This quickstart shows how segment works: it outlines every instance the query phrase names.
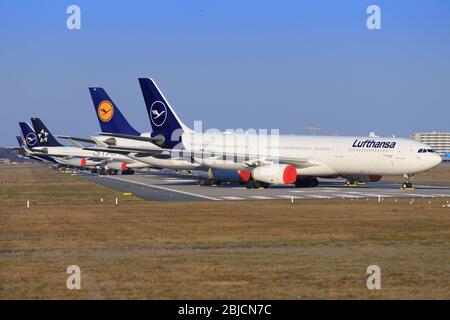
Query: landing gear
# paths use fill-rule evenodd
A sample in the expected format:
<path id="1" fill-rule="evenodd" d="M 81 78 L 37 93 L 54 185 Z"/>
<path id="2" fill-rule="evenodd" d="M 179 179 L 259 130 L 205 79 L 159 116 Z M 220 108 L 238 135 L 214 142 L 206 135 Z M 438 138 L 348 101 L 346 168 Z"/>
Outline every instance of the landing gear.
<path id="1" fill-rule="evenodd" d="M 200 178 L 199 181 L 199 185 L 202 186 L 217 186 L 221 184 L 221 181 L 216 179 L 210 178 Z"/>
<path id="2" fill-rule="evenodd" d="M 298 188 L 304 188 L 317 187 L 319 184 L 319 182 L 317 178 L 303 178 L 297 177 L 297 179 L 295 182 L 295 186 Z"/>
<path id="3" fill-rule="evenodd" d="M 345 184 L 346 188 L 347 187 L 357 186 L 358 184 L 358 182 L 354 180 L 347 180 Z"/>
<path id="4" fill-rule="evenodd" d="M 410 174 L 404 174 L 403 177 L 404 177 L 406 181 L 402 183 L 402 185 L 401 189 L 405 190 L 410 189 L 414 189 L 412 182 L 410 181 L 413 177 L 413 174 L 409 175 Z"/>
<path id="5" fill-rule="evenodd" d="M 125 169 L 127 170 L 122 170 L 122 175 L 132 175 L 134 174 L 134 170 L 130 169 Z"/>
<path id="6" fill-rule="evenodd" d="M 98 173 L 98 169 L 97 168 L 93 168 L 92 170 L 91 168 L 91 173 L 93 174 L 97 174 Z"/>
<path id="7" fill-rule="evenodd" d="M 262 188 L 267 189 L 269 186 L 269 184 L 264 182 L 258 181 L 256 181 L 252 179 L 250 179 L 245 185 L 246 188 L 249 189 L 258 189 Z"/>

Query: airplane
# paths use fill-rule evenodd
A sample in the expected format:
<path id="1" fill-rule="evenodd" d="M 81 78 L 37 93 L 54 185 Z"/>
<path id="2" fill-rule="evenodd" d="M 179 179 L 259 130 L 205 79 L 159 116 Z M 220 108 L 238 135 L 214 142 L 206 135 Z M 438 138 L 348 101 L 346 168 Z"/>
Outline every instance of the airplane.
<path id="1" fill-rule="evenodd" d="M 123 175 L 134 174 L 133 168 L 147 168 L 149 165 L 132 160 L 120 154 L 108 152 L 100 152 L 84 150 L 84 146 L 78 143 L 74 142 L 75 146 L 71 147 L 65 146 L 59 143 L 39 118 L 31 118 L 34 129 L 34 135 L 28 134 L 31 139 L 27 139 L 27 144 L 34 156 L 44 157 L 49 157 L 62 164 L 78 167 L 86 168 L 90 168 L 93 173 L 106 174 L 106 173 L 117 174 L 120 170 Z"/>
<path id="2" fill-rule="evenodd" d="M 16 154 L 19 158 L 23 158 L 28 159 L 40 161 L 45 161 L 45 160 L 35 157 L 34 157 L 28 153 L 26 147 L 24 143 L 24 139 L 20 136 L 16 136 L 16 139 L 18 143 L 19 147 L 9 147 L 7 148 L 11 153 Z"/>
<path id="3" fill-rule="evenodd" d="M 123 115 L 118 107 L 102 87 L 91 87 L 89 90 L 97 117 L 102 131 L 99 136 L 91 137 L 92 141 L 101 146 L 108 146 L 111 148 L 118 147 L 122 150 L 128 148 L 132 150 L 138 149 L 137 152 L 126 152 L 125 155 L 130 159 L 144 163 L 155 168 L 165 168 L 177 170 L 179 169 L 186 170 L 197 170 L 201 169 L 201 165 L 194 163 L 183 158 L 177 158 L 171 157 L 170 152 L 165 152 L 157 145 L 162 142 L 157 138 L 152 138 L 150 133 L 141 133 L 131 126 Z M 155 151 L 150 155 L 139 152 L 139 150 L 150 150 Z M 73 139 L 82 141 L 87 139 L 73 137 L 69 137 Z M 96 151 L 99 149 L 89 147 L 85 149 Z M 154 115 L 158 118 L 162 116 L 164 112 Z"/>
<path id="4" fill-rule="evenodd" d="M 164 151 L 183 156 L 190 155 L 195 163 L 212 168 L 234 172 L 240 170 L 251 173 L 245 187 L 250 188 L 268 187 L 270 185 L 294 185 L 298 187 L 314 187 L 319 185 L 318 177 L 328 177 L 332 178 L 343 177 L 351 182 L 358 181 L 378 182 L 384 175 L 403 175 L 406 181 L 401 186 L 406 189 L 412 187 L 411 179 L 414 174 L 432 169 L 441 163 L 441 157 L 428 145 L 408 139 L 375 137 L 281 135 L 277 136 L 276 143 L 268 142 L 263 150 L 254 150 L 250 141 L 260 135 L 244 133 L 209 133 L 195 132 L 182 122 L 152 79 L 140 78 L 139 81 L 152 128 L 151 138 L 156 140 L 161 148 L 158 152 Z M 106 150 L 111 149 L 121 153 L 134 152 L 150 155 L 154 150 L 123 148 L 119 146 L 107 146 Z"/>
<path id="5" fill-rule="evenodd" d="M 22 151 L 21 152 L 25 157 L 42 162 L 49 164 L 60 164 L 52 158 L 48 156 L 40 154 L 34 154 L 30 149 L 38 145 L 38 141 L 37 136 L 35 132 L 28 123 L 24 122 L 19 122 L 19 126 L 20 126 L 23 137 L 17 137 L 20 146 Z"/>

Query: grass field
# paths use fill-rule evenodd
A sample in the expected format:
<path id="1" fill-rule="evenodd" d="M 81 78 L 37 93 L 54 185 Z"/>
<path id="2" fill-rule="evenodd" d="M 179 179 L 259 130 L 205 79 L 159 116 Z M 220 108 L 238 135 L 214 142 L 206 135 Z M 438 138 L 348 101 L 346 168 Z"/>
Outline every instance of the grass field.
<path id="1" fill-rule="evenodd" d="M 348 299 L 450 299 L 450 208 L 443 208 L 444 199 L 410 201 L 387 199 L 380 204 L 375 200 L 299 201 L 293 204 L 288 201 L 146 202 L 56 171 L 36 166 L 0 166 L 0 298 L 51 299 L 112 299 L 116 298 L 175 299 L 243 298 L 258 299 Z M 366 267 L 373 264 L 379 265 L 382 273 L 381 290 L 368 290 L 366 286 Z M 67 290 L 66 285 L 66 267 L 74 264 L 81 268 L 81 290 Z M 115 196 L 119 197 L 119 207 L 114 205 Z M 31 200 L 31 209 L 26 208 L 26 200 Z"/>

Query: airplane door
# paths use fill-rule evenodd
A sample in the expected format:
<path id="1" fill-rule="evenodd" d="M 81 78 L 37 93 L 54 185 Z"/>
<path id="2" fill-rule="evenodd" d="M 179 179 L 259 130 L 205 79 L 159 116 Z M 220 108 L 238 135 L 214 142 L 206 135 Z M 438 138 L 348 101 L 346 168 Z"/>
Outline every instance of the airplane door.
<path id="1" fill-rule="evenodd" d="M 336 146 L 335 153 L 335 157 L 339 159 L 342 159 L 343 157 L 343 146 L 340 144 Z"/>

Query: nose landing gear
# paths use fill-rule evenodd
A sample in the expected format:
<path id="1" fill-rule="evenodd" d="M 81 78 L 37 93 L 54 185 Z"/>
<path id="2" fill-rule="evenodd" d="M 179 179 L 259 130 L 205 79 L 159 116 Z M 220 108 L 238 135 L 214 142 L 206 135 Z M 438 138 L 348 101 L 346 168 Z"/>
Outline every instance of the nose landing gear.
<path id="1" fill-rule="evenodd" d="M 404 190 L 414 190 L 414 188 L 412 182 L 410 181 L 413 177 L 415 175 L 411 174 L 404 174 L 403 177 L 404 177 L 406 181 L 402 183 L 402 185 L 401 189 Z"/>

